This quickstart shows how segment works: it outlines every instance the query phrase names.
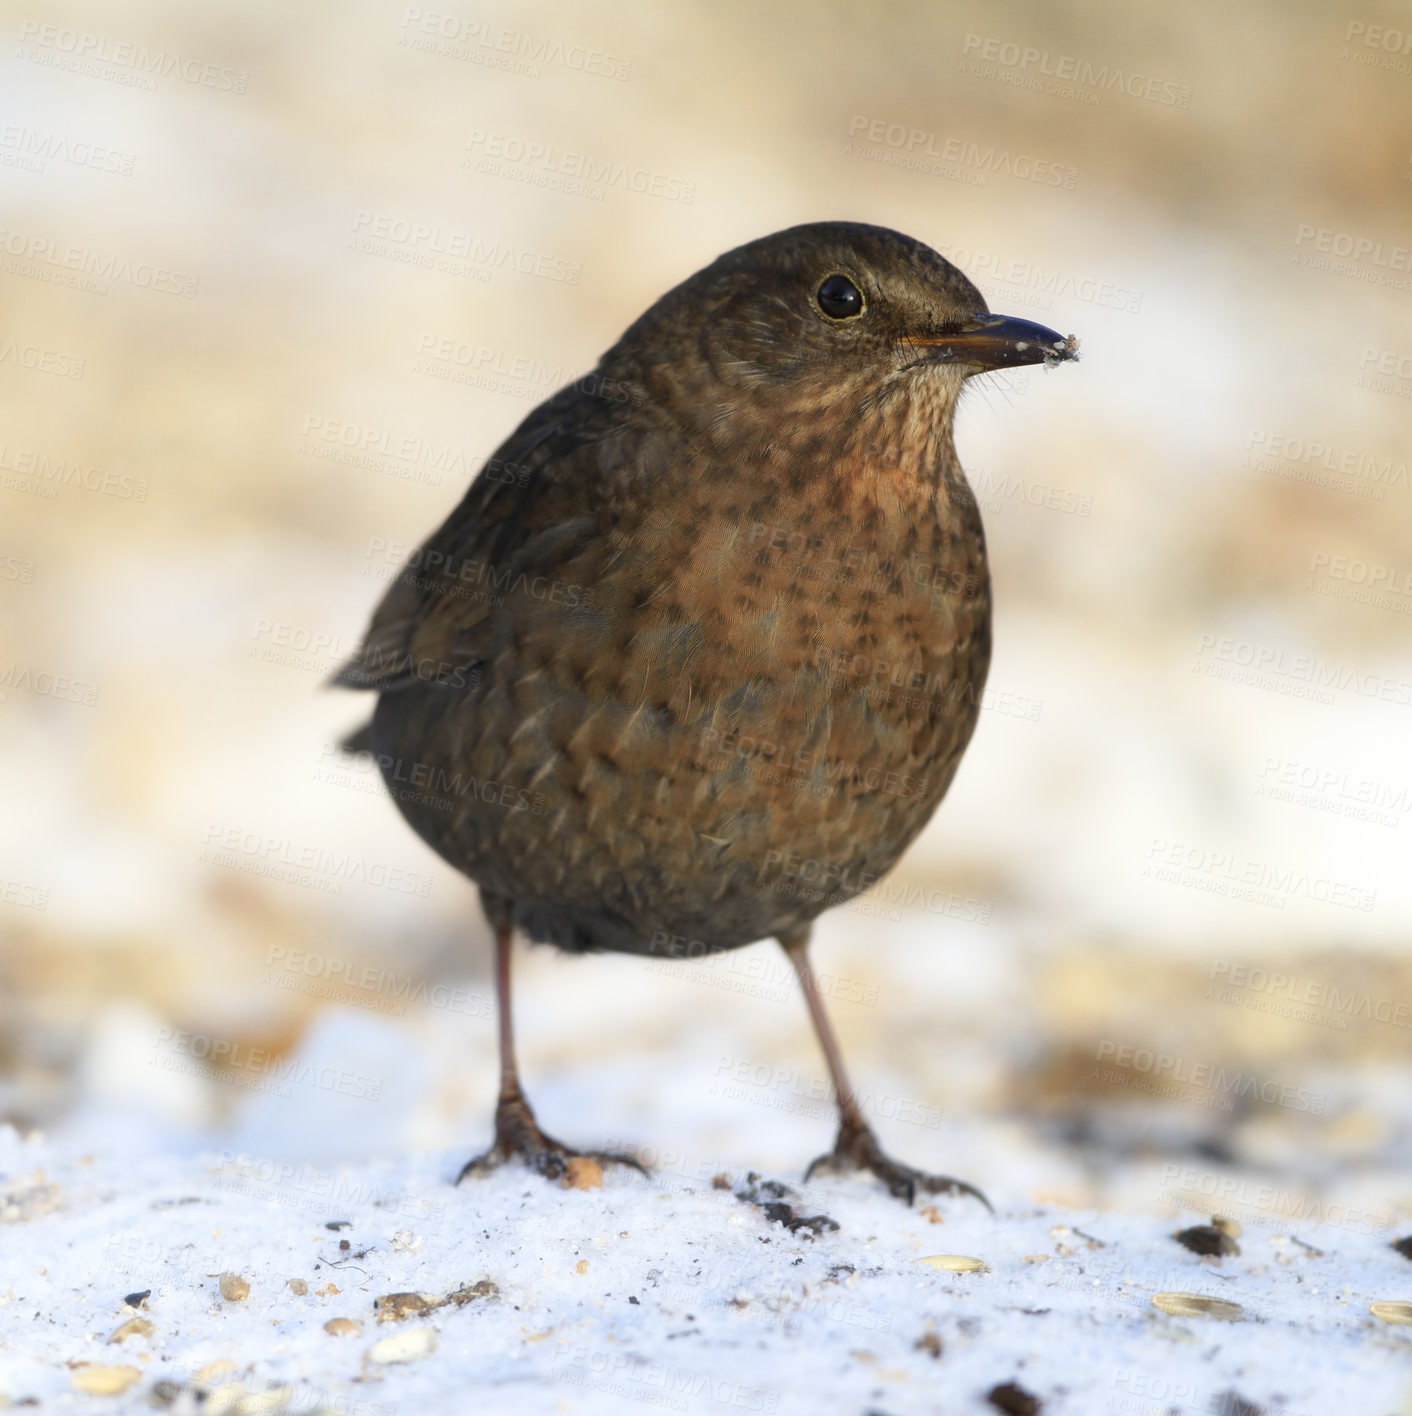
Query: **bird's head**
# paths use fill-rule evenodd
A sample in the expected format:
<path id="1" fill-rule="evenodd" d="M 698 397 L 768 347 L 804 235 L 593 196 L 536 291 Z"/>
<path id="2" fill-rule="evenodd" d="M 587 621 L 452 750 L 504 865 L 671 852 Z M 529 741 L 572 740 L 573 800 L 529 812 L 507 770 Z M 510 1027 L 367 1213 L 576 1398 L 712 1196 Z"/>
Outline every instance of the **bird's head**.
<path id="1" fill-rule="evenodd" d="M 924 243 L 886 228 L 846 222 L 824 222 L 794 227 L 733 249 L 669 292 L 631 327 L 605 361 L 622 360 L 659 398 L 699 416 L 714 427 L 754 420 L 808 419 L 819 413 L 897 408 L 917 400 L 938 413 L 947 426 L 966 378 L 992 370 L 1077 359 L 1077 341 L 1033 322 L 991 314 L 982 295 L 961 271 Z"/>

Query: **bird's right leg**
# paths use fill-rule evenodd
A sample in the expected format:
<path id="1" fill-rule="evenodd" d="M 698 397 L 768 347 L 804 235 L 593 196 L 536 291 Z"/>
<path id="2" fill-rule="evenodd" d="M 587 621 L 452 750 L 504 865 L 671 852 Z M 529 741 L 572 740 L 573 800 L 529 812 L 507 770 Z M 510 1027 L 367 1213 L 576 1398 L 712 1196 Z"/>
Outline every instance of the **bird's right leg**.
<path id="1" fill-rule="evenodd" d="M 493 909 L 492 917 L 495 933 L 495 981 L 499 1034 L 500 1090 L 495 1116 L 494 1141 L 490 1149 L 468 1161 L 457 1176 L 457 1185 L 469 1175 L 482 1175 L 516 1157 L 549 1180 L 565 1177 L 572 1159 L 583 1157 L 600 1163 L 630 1166 L 645 1174 L 644 1166 L 631 1155 L 615 1152 L 577 1151 L 550 1137 L 540 1127 L 520 1084 L 515 1054 L 511 1005 L 511 958 L 512 930 L 508 910 Z"/>

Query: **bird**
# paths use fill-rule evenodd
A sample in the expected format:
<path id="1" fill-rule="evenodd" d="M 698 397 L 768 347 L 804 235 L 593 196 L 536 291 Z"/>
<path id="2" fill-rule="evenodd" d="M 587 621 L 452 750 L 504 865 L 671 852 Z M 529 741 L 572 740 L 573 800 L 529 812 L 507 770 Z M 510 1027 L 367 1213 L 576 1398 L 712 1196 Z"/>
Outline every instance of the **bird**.
<path id="1" fill-rule="evenodd" d="M 868 1171 L 907 1204 L 920 1192 L 985 1195 L 971 1183 L 894 1161 L 880 1146 L 848 1077 L 807 953 L 813 919 L 872 885 L 895 864 L 940 805 L 975 728 L 991 653 L 991 595 L 982 518 L 954 449 L 954 414 L 967 379 L 992 370 L 1075 360 L 1079 341 L 1027 320 L 996 315 L 964 273 L 925 243 L 879 225 L 829 220 L 794 226 L 729 250 L 660 297 L 587 372 L 536 406 L 488 461 L 444 523 L 409 557 L 379 603 L 358 649 L 331 682 L 378 695 L 371 720 L 344 742 L 349 751 L 371 753 L 400 812 L 426 844 L 475 883 L 494 939 L 500 1078 L 492 1146 L 463 1166 L 456 1183 L 515 1160 L 548 1178 L 565 1178 L 578 1158 L 643 1168 L 628 1152 L 576 1150 L 542 1130 L 519 1081 L 510 1001 L 513 936 L 567 950 L 692 959 L 774 938 L 788 955 L 829 1069 L 839 1119 L 834 1144 L 805 1173 Z"/>

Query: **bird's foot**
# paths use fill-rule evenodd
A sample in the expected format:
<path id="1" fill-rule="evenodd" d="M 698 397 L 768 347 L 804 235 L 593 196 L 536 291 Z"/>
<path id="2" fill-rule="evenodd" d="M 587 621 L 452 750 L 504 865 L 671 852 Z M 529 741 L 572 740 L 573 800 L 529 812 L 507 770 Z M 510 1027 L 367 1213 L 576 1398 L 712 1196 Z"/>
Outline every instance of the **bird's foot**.
<path id="1" fill-rule="evenodd" d="M 893 1196 L 912 1204 L 917 1192 L 970 1194 L 993 1212 L 992 1206 L 980 1190 L 966 1182 L 947 1176 L 934 1175 L 894 1161 L 883 1151 L 871 1129 L 864 1124 L 844 1121 L 840 1126 L 834 1149 L 813 1161 L 804 1175 L 806 1182 L 817 1173 L 846 1173 L 860 1169 L 867 1170 L 882 1181 Z"/>
<path id="2" fill-rule="evenodd" d="M 601 1167 L 610 1164 L 628 1166 L 647 1176 L 646 1167 L 630 1153 L 576 1150 L 547 1135 L 540 1127 L 528 1103 L 522 1095 L 500 1099 L 496 1109 L 494 1142 L 490 1149 L 468 1161 L 457 1176 L 456 1185 L 469 1176 L 482 1176 L 513 1159 L 519 1159 L 547 1180 L 561 1180 L 570 1175 L 570 1163 L 575 1160 L 592 1161 Z"/>

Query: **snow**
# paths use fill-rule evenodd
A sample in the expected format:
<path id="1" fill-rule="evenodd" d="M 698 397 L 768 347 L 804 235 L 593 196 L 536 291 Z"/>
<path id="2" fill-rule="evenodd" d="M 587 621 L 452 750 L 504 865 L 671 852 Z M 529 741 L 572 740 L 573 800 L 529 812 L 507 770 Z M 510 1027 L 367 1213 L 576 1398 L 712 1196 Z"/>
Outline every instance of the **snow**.
<path id="1" fill-rule="evenodd" d="M 866 1177 L 752 1179 L 742 1165 L 725 1177 L 712 1160 L 675 1156 L 649 1179 L 610 1168 L 600 1189 L 568 1189 L 514 1167 L 452 1187 L 465 1151 L 421 1152 L 377 1162 L 323 1166 L 239 1150 L 145 1150 L 92 1125 L 91 1149 L 77 1127 L 60 1140 L 0 1131 L 0 1397 L 62 1413 L 87 1409 L 257 1412 L 430 1413 L 463 1411 L 605 1413 L 649 1407 L 682 1412 L 987 1412 L 987 1392 L 1011 1382 L 1036 1396 L 1046 1413 L 1246 1411 L 1235 1398 L 1276 1413 L 1403 1413 L 1412 1392 L 1412 1330 L 1370 1316 L 1372 1302 L 1412 1297 L 1412 1269 L 1383 1231 L 1362 1222 L 1299 1224 L 1297 1237 L 1248 1224 L 1237 1257 L 1201 1258 L 1174 1241 L 1170 1219 L 1037 1205 L 1014 1182 L 993 1191 L 994 1216 L 970 1200 L 946 1197 L 908 1209 Z M 1168 1316 L 1152 1297 L 1175 1292 L 1239 1303 L 1244 1320 Z M 77 1388 L 85 1363 L 136 1369 L 124 1395 L 97 1397 Z M 409 1292 L 436 1306 L 379 1323 L 374 1300 Z M 762 1208 L 772 1201 L 822 1223 L 789 1229 Z M 983 1272 L 954 1272 L 934 1262 L 943 1254 L 979 1258 Z M 110 1333 L 140 1314 L 153 1331 L 110 1344 Z M 222 1299 L 221 1274 L 247 1280 L 248 1299 Z M 411 1347 L 406 1360 L 380 1362 L 388 1337 Z M 324 1324 L 343 1317 L 360 1325 L 354 1337 L 331 1335 Z"/>
<path id="2" fill-rule="evenodd" d="M 1406 1161 L 1411 1107 L 1401 1029 L 1370 1023 L 1357 1034 L 1209 1001 L 1210 953 L 1081 952 L 1010 913 L 985 922 L 948 919 L 946 948 L 931 915 L 863 916 L 845 908 L 822 920 L 814 958 L 867 1114 L 891 1155 L 981 1185 L 997 1212 L 958 1196 L 900 1204 L 868 1175 L 800 1178 L 835 1124 L 826 1078 L 786 959 L 769 943 L 687 965 L 516 949 L 516 1011 L 523 1077 L 543 1126 L 566 1141 L 641 1154 L 652 1176 L 609 1168 L 600 1189 L 566 1189 L 515 1167 L 454 1187 L 462 1162 L 487 1144 L 496 1082 L 484 942 L 459 952 L 421 1002 L 401 996 L 407 965 L 388 958 L 387 989 L 330 988 L 287 1053 L 235 1025 L 260 1011 L 231 990 L 230 1018 L 185 1026 L 115 997 L 90 1029 L 71 1101 L 46 1134 L 0 1129 L 0 1405 L 33 1400 L 49 1411 L 307 1413 L 557 1412 L 990 1413 L 987 1394 L 1013 1383 L 1048 1414 L 1227 1412 L 1400 1416 L 1412 1410 L 1412 1327 L 1375 1316 L 1371 1305 L 1412 1301 L 1412 1264 L 1392 1243 L 1412 1232 Z M 255 992 L 271 999 L 302 999 L 283 984 L 365 976 L 366 961 L 330 937 L 326 953 L 291 968 L 275 946 Z M 1335 976 L 1351 997 L 1407 997 L 1402 965 L 1340 959 Z M 1202 1258 L 1172 1236 L 1219 1213 L 1239 1222 L 1238 1254 Z M 1238 1303 L 1241 1321 L 1160 1310 L 1159 1293 Z M 1237 1105 L 1208 1075 L 1217 1067 L 1260 1088 Z M 1329 961 L 1291 955 L 1278 963 L 1299 977 L 1321 976 Z M 222 1274 L 246 1281 L 248 1298 L 221 1297 Z M 1167 1062 L 1122 1067 L 1125 1048 Z M 980 1261 L 972 1273 L 941 1264 L 945 1255 Z M 152 1329 L 108 1341 L 133 1317 Z"/>

